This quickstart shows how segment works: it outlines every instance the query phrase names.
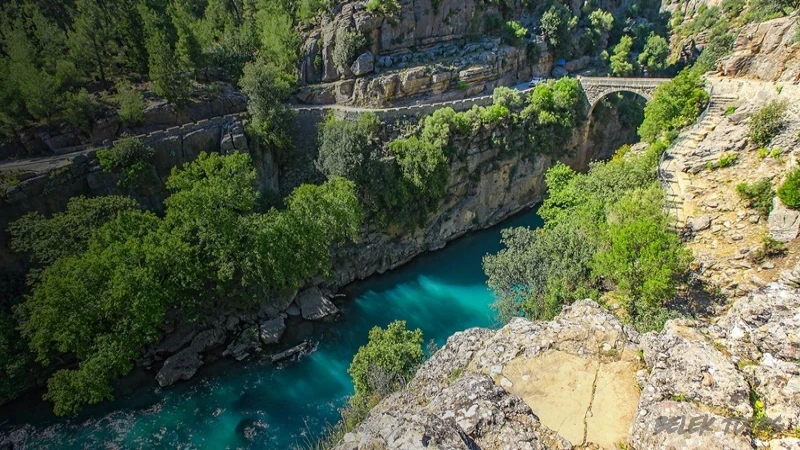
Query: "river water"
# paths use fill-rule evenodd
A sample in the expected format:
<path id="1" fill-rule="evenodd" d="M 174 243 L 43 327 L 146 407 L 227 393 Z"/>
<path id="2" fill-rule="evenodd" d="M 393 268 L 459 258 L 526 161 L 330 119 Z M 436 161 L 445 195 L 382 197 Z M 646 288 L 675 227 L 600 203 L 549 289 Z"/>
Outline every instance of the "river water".
<path id="1" fill-rule="evenodd" d="M 150 385 L 124 395 L 111 402 L 91 407 L 75 418 L 58 420 L 50 413 L 48 404 L 29 400 L 18 401 L 0 411 L 0 434 L 26 424 L 32 431 L 26 443 L 28 448 L 64 449 L 83 448 L 175 448 L 229 449 L 244 448 L 284 450 L 313 440 L 329 424 L 338 420 L 338 411 L 354 390 L 346 369 L 358 348 L 366 343 L 369 329 L 375 326 L 384 327 L 393 320 L 405 320 L 410 328 L 422 328 L 426 342 L 433 340 L 440 346 L 455 332 L 472 327 L 495 327 L 499 325 L 491 305 L 494 296 L 487 288 L 481 262 L 483 255 L 500 250 L 500 233 L 503 228 L 519 226 L 537 227 L 542 223 L 535 210 L 529 210 L 494 227 L 467 235 L 451 243 L 442 250 L 424 255 L 397 270 L 351 285 L 339 321 L 316 328 L 313 338 L 320 342 L 316 351 L 285 367 L 276 367 L 265 361 L 219 362 L 202 371 L 191 381 L 166 389 L 158 389 Z"/>

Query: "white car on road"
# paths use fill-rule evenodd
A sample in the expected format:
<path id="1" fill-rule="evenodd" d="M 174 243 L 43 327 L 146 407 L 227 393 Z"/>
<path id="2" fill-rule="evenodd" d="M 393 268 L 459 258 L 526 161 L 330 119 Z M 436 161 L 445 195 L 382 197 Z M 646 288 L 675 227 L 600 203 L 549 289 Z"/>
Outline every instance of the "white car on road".
<path id="1" fill-rule="evenodd" d="M 537 85 L 546 81 L 546 79 L 541 77 L 534 77 L 528 82 L 529 87 L 534 87 Z"/>

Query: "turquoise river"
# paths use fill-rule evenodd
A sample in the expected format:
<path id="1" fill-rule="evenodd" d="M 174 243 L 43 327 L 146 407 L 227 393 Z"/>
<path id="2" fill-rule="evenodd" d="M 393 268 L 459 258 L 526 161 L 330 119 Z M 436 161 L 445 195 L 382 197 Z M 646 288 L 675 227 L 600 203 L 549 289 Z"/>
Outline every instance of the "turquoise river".
<path id="1" fill-rule="evenodd" d="M 20 400 L 0 410 L 0 434 L 23 427 L 28 429 L 26 448 L 62 449 L 140 449 L 159 448 L 182 449 L 290 449 L 311 441 L 329 424 L 338 420 L 338 410 L 354 391 L 346 369 L 358 348 L 366 342 L 369 329 L 375 326 L 385 326 L 393 320 L 405 320 L 410 327 L 423 329 L 426 342 L 433 340 L 440 346 L 455 332 L 472 327 L 495 327 L 499 324 L 491 305 L 494 296 L 487 288 L 481 262 L 483 255 L 500 250 L 501 229 L 516 226 L 540 227 L 541 222 L 535 210 L 529 210 L 494 227 L 473 233 L 452 242 L 444 249 L 424 255 L 397 270 L 353 284 L 346 290 L 348 299 L 341 303 L 342 314 L 338 321 L 316 328 L 311 338 L 320 342 L 316 351 L 285 367 L 274 367 L 267 361 L 217 362 L 204 369 L 192 380 L 167 389 L 156 389 L 151 378 L 144 386 L 118 396 L 115 401 L 89 408 L 77 417 L 58 420 L 49 412 L 48 405 L 32 398 Z"/>

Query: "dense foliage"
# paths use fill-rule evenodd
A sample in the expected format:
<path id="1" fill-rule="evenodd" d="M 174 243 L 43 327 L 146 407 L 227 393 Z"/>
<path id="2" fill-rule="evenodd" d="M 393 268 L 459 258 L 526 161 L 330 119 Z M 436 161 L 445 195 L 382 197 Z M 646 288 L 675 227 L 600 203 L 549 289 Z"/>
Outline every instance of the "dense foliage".
<path id="1" fill-rule="evenodd" d="M 370 330 L 368 343 L 360 348 L 354 357 L 348 370 L 353 380 L 356 397 L 365 398 L 374 395 L 384 396 L 391 392 L 411 378 L 424 359 L 425 355 L 422 348 L 423 338 L 421 330 L 407 330 L 405 321 L 397 321 L 390 323 L 384 330 L 376 326 Z"/>
<path id="2" fill-rule="evenodd" d="M 655 175 L 660 154 L 666 149 L 675 130 L 695 119 L 700 112 L 699 75 L 686 70 L 673 82 L 658 90 L 648 105 L 650 109 L 649 135 L 651 143 L 645 151 L 635 154 L 622 152 L 606 163 L 593 163 L 587 174 L 578 174 L 564 164 L 557 164 L 548 171 L 546 177 L 549 195 L 538 211 L 546 226 L 534 230 L 523 228 L 503 230 L 503 242 L 506 248 L 493 255 L 487 255 L 483 262 L 489 285 L 498 297 L 496 306 L 504 320 L 521 314 L 533 319 L 550 319 L 560 312 L 562 306 L 582 298 L 597 298 L 601 292 L 613 286 L 615 293 L 611 298 L 621 306 L 622 315 L 640 330 L 658 330 L 668 318 L 674 315 L 667 306 L 675 294 L 680 278 L 688 268 L 690 253 L 683 248 L 677 235 L 670 229 L 669 220 L 663 211 L 664 195 Z M 652 104 L 664 106 L 665 112 L 655 121 Z M 666 109 L 668 105 L 687 105 L 691 107 Z"/>
<path id="3" fill-rule="evenodd" d="M 120 186 L 134 187 L 147 171 L 151 170 L 150 161 L 154 155 L 154 150 L 144 145 L 136 138 L 124 138 L 108 149 L 102 149 L 97 151 L 97 158 L 102 168 L 107 172 L 121 173 Z"/>
<path id="4" fill-rule="evenodd" d="M 246 154 L 224 156 L 203 153 L 192 163 L 174 170 L 166 185 L 174 192 L 167 200 L 164 218 L 140 211 L 132 201 L 116 197 L 73 200 L 67 212 L 47 220 L 33 213 L 12 225 L 15 248 L 30 251 L 45 268 L 34 285 L 33 292 L 16 310 L 22 333 L 42 365 L 64 357 L 75 358 L 77 366 L 60 369 L 50 378 L 45 398 L 53 402 L 56 414 L 72 414 L 85 404 L 99 402 L 112 396 L 110 381 L 129 371 L 143 344 L 156 340 L 167 309 L 181 308 L 189 314 L 222 302 L 245 308 L 271 291 L 298 287 L 312 277 L 330 270 L 330 245 L 356 238 L 362 218 L 353 183 L 337 177 L 320 186 L 302 185 L 286 199 L 286 209 L 259 213 L 259 196 L 252 184 L 256 176 Z"/>
<path id="5" fill-rule="evenodd" d="M 674 79 L 657 87 L 652 100 L 648 102 L 645 108 L 645 119 L 638 130 L 638 134 L 644 141 L 652 143 L 663 133 L 677 130 L 691 123 L 701 112 L 709 100 L 709 94 L 704 88 L 704 83 L 701 72 L 696 69 L 684 69 Z"/>
<path id="6" fill-rule="evenodd" d="M 111 104 L 109 93 L 117 85 L 120 117 L 128 125 L 135 125 L 141 118 L 139 111 L 141 100 L 128 86 L 129 82 L 151 81 L 154 92 L 174 103 L 183 102 L 191 95 L 194 81 L 203 82 L 221 80 L 236 82 L 242 76 L 246 64 L 269 65 L 271 71 L 261 83 L 276 83 L 278 91 L 295 80 L 299 41 L 294 25 L 320 10 L 321 6 L 278 0 L 212 0 L 159 2 L 152 0 L 122 0 L 113 2 L 92 0 L 42 2 L 34 0 L 12 0 L 3 5 L 0 29 L 0 132 L 8 137 L 18 135 L 26 125 L 43 120 L 66 120 L 85 130 L 95 114 L 91 107 L 99 100 Z M 264 72 L 252 71 L 261 76 Z"/>
<path id="7" fill-rule="evenodd" d="M 786 179 L 777 190 L 777 195 L 784 204 L 790 208 L 800 210 L 800 169 L 795 169 L 787 175 Z"/>
<path id="8" fill-rule="evenodd" d="M 585 120 L 585 97 L 576 79 L 565 78 L 560 80 L 539 84 L 526 99 L 518 90 L 501 87 L 495 88 L 492 106 L 482 107 L 476 106 L 468 111 L 457 113 L 451 108 L 441 108 L 423 119 L 418 134 L 396 139 L 381 149 L 376 142 L 382 128 L 374 114 L 364 114 L 355 122 L 329 117 L 320 129 L 320 149 L 316 165 L 326 177 L 342 176 L 356 182 L 363 207 L 383 225 L 416 226 L 423 225 L 430 212 L 435 211 L 444 196 L 450 175 L 450 160 L 457 156 L 456 140 L 475 136 L 499 128 L 505 131 L 493 136 L 491 143 L 507 151 L 531 152 L 560 156 L 565 150 L 574 128 Z"/>

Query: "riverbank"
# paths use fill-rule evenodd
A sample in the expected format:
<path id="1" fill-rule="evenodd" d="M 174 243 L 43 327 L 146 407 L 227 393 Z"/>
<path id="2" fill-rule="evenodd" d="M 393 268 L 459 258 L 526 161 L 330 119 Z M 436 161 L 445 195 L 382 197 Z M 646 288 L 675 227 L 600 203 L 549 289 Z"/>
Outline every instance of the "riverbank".
<path id="1" fill-rule="evenodd" d="M 184 446 L 207 447 L 211 446 L 283 449 L 312 438 L 338 419 L 337 411 L 353 391 L 347 368 L 356 350 L 366 342 L 368 330 L 374 326 L 384 326 L 395 319 L 406 320 L 409 326 L 422 328 L 426 339 L 442 345 L 452 333 L 476 326 L 495 327 L 498 323 L 490 306 L 494 298 L 486 286 L 480 257 L 500 249 L 500 230 L 513 226 L 537 226 L 541 223 L 534 209 L 529 209 L 491 228 L 468 234 L 448 244 L 444 249 L 419 256 L 398 269 L 348 285 L 343 290 L 346 296 L 335 301 L 342 311 L 336 322 L 316 322 L 304 337 L 318 344 L 316 351 L 289 365 L 275 367 L 266 359 L 255 358 L 244 362 L 225 360 L 201 368 L 194 380 L 163 389 L 155 387 L 151 377 L 148 384 L 118 397 L 114 402 L 93 406 L 73 419 L 56 419 L 44 402 L 32 407 L 35 397 L 26 397 L 3 408 L 0 414 L 4 434 L 14 428 L 28 446 L 51 449 L 116 445 L 122 447 Z"/>

